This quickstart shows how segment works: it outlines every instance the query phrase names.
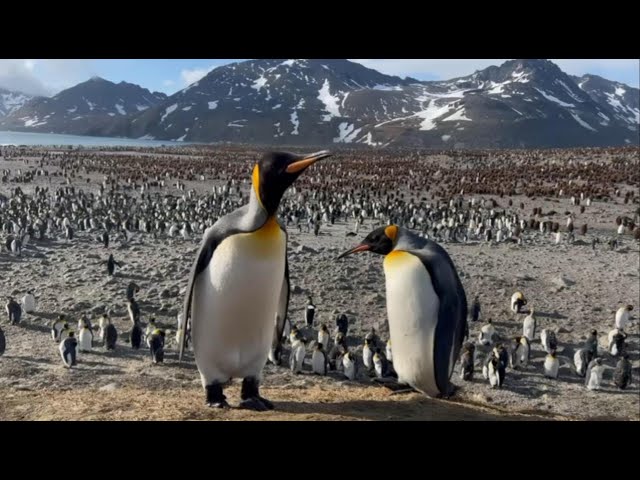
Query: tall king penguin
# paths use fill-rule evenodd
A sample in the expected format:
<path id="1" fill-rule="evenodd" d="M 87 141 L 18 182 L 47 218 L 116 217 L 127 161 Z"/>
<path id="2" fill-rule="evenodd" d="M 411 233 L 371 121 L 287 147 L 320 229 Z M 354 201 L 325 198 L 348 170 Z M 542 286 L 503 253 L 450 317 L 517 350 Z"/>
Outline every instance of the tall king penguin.
<path id="1" fill-rule="evenodd" d="M 449 396 L 452 391 L 450 379 L 462 345 L 467 325 L 467 302 L 464 290 L 453 263 L 446 251 L 436 243 L 395 225 L 391 225 L 373 230 L 360 244 L 337 258 L 359 252 L 368 251 L 384 255 L 384 269 L 386 281 L 386 293 L 390 335 L 393 346 L 393 363 L 400 384 L 406 384 L 430 396 Z"/>
<path id="2" fill-rule="evenodd" d="M 233 378 L 243 378 L 240 407 L 261 411 L 273 409 L 273 404 L 259 395 L 259 383 L 261 374 L 271 349 L 274 334 L 281 340 L 289 301 L 289 284 L 287 255 L 287 234 L 276 218 L 276 213 L 283 195 L 303 171 L 319 160 L 330 156 L 327 150 L 304 156 L 278 152 L 265 154 L 254 167 L 249 203 L 221 218 L 206 231 L 190 276 L 184 307 L 184 319 L 191 322 L 191 334 L 195 359 L 206 394 L 206 402 L 210 407 L 229 407 L 222 386 Z M 183 355 L 185 345 L 183 340 L 180 346 L 180 360 Z M 274 319 L 277 315 L 279 324 L 274 333 Z"/>

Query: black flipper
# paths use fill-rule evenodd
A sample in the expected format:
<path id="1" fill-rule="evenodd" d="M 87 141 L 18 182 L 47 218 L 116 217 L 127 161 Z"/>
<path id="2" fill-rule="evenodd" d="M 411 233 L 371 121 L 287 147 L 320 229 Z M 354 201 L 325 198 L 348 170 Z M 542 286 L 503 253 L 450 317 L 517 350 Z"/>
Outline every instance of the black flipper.
<path id="1" fill-rule="evenodd" d="M 274 337 L 272 340 L 272 350 L 275 361 L 279 364 L 282 350 L 283 334 L 285 326 L 287 321 L 288 309 L 290 298 L 290 289 L 289 268 L 287 252 L 285 250 L 285 269 L 283 281 L 277 309 L 277 322 L 274 329 Z M 285 229 L 280 223 L 280 228 L 285 233 L 286 243 L 288 245 L 288 237 Z"/>
<path id="2" fill-rule="evenodd" d="M 434 334 L 434 349 L 433 353 L 434 375 L 439 393 L 448 394 L 450 387 L 449 380 L 463 344 L 465 334 L 468 330 L 467 319 L 468 311 L 466 295 L 455 266 L 446 251 L 436 243 L 428 241 L 422 249 L 408 251 L 420 259 L 430 275 L 434 290 L 440 300 L 438 316 L 438 320 Z"/>

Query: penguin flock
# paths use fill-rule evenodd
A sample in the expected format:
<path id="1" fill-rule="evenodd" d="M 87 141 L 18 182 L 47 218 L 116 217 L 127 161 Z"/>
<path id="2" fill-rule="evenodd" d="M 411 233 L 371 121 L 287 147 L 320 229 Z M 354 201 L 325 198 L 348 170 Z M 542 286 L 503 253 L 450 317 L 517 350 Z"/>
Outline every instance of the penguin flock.
<path id="1" fill-rule="evenodd" d="M 468 341 L 463 345 L 460 360 L 460 380 L 472 382 L 477 365 L 482 365 L 482 375 L 492 388 L 502 388 L 507 377 L 507 366 L 511 371 L 532 372 L 537 368 L 531 362 L 534 342 L 539 342 L 544 358 L 542 365 L 542 374 L 546 379 L 559 380 L 561 368 L 569 371 L 566 375 L 582 377 L 588 390 L 601 390 L 604 386 L 604 371 L 613 370 L 611 377 L 616 388 L 623 390 L 630 386 L 632 369 L 626 342 L 627 336 L 620 327 L 628 324 L 629 319 L 628 314 L 633 308 L 632 304 L 621 307 L 615 313 L 614 328 L 608 333 L 606 345 L 598 345 L 598 330 L 591 330 L 582 344 L 575 348 L 561 345 L 554 330 L 547 328 L 541 330 L 538 339 L 536 335 L 537 321 L 532 304 L 523 321 L 523 334 L 513 337 L 509 340 L 498 332 L 490 318 L 482 325 L 476 342 Z M 520 309 L 522 305 L 526 305 L 528 301 L 522 292 L 518 291 L 511 296 L 509 308 L 513 313 L 524 314 Z M 480 320 L 474 314 L 475 321 Z M 475 302 L 479 303 L 477 296 Z"/>
<path id="2" fill-rule="evenodd" d="M 260 391 L 264 366 L 268 361 L 280 366 L 288 343 L 288 366 L 295 375 L 304 372 L 306 356 L 310 357 L 310 373 L 326 376 L 333 370 L 354 381 L 360 372 L 396 389 L 406 388 L 434 397 L 448 397 L 456 391 L 450 380 L 458 363 L 462 381 L 473 381 L 476 364 L 492 388 L 508 386 L 507 369 L 532 369 L 532 353 L 539 327 L 532 301 L 515 291 L 508 306 L 513 315 L 525 315 L 520 336 L 502 339 L 490 318 L 482 325 L 476 344 L 470 338 L 468 321 L 479 322 L 482 310 L 477 296 L 470 307 L 456 266 L 442 244 L 477 241 L 495 244 L 541 241 L 540 234 L 553 236 L 552 243 L 561 243 L 560 227 L 550 219 L 556 213 L 536 210 L 527 221 L 522 206 L 500 206 L 497 200 L 464 200 L 463 195 L 512 195 L 506 176 L 500 189 L 501 167 L 492 162 L 493 183 L 486 181 L 490 171 L 483 166 L 471 181 L 457 172 L 426 166 L 406 179 L 411 191 L 420 189 L 417 179 L 429 174 L 447 178 L 431 195 L 450 198 L 449 202 L 394 196 L 392 180 L 382 181 L 365 195 L 355 195 L 355 189 L 367 190 L 362 183 L 349 189 L 348 179 L 336 181 L 346 192 L 338 194 L 312 186 L 333 167 L 325 167 L 329 151 L 305 155 L 277 152 L 264 153 L 253 165 L 248 196 L 240 194 L 240 173 L 250 159 L 245 159 L 229 168 L 232 178 L 205 197 L 200 197 L 183 182 L 219 176 L 214 167 L 188 162 L 184 175 L 160 159 L 152 174 L 140 175 L 140 158 L 121 170 L 122 163 L 95 155 L 66 154 L 56 159 L 43 157 L 37 165 L 37 175 L 47 176 L 46 165 L 59 166 L 68 184 L 54 191 L 37 185 L 32 196 L 24 193 L 20 187 L 13 188 L 10 197 L 0 197 L 0 223 L 8 256 L 30 256 L 38 242 L 53 236 L 72 243 L 79 232 L 97 233 L 96 242 L 106 248 L 115 241 L 124 246 L 136 235 L 164 236 L 188 243 L 201 236 L 202 240 L 191 269 L 175 336 L 180 361 L 191 348 L 209 407 L 229 408 L 224 388 L 232 378 L 242 380 L 240 407 L 260 411 L 276 408 Z M 289 313 L 290 289 L 287 229 L 304 227 L 318 235 L 322 224 L 354 221 L 354 229 L 346 236 L 355 236 L 368 224 L 371 230 L 357 245 L 337 257 L 335 262 L 359 262 L 353 254 L 367 252 L 382 256 L 390 337 L 384 343 L 373 329 L 365 336 L 361 360 L 347 345 L 348 319 L 345 313 L 337 314 L 333 336 L 325 323 L 316 331 L 317 307 L 309 296 L 301 327 L 292 322 Z M 626 346 L 633 305 L 618 309 L 613 330 L 609 332 L 606 356 L 598 348 L 597 331 L 571 356 L 570 366 L 591 391 L 602 388 L 605 369 L 614 368 L 613 383 L 622 390 L 630 385 L 632 368 Z M 94 329 L 105 350 L 115 350 L 120 335 L 106 313 L 95 327 L 87 316 L 81 317 L 75 332 L 61 315 L 50 326 L 65 367 L 74 368 L 95 346 Z M 129 344 L 136 351 L 146 344 L 154 366 L 164 362 L 167 333 L 151 319 L 145 328 L 135 294 L 141 290 L 133 281 L 126 288 L 127 315 L 131 324 Z M 597 181 L 602 166 L 595 163 L 580 171 L 593 182 L 585 192 L 570 183 L 556 184 L 555 191 L 534 183 L 520 187 L 529 196 L 545 195 L 572 196 L 572 206 L 590 207 L 592 199 L 616 197 Z M 544 354 L 543 376 L 558 380 L 565 352 L 554 330 L 544 327 L 538 334 Z M 20 325 L 22 315 L 38 311 L 35 295 L 30 290 L 19 302 L 7 297 L 6 311 L 9 324 Z M 104 176 L 97 195 L 69 185 L 80 172 L 101 172 Z M 618 245 L 627 233 L 637 235 L 640 209 L 634 217 L 616 218 Z M 569 244 L 575 243 L 574 223 L 579 214 L 568 213 L 565 238 Z M 104 263 L 111 277 L 125 264 L 111 253 Z M 173 177 L 180 197 L 160 194 Z M 563 168 L 553 163 L 537 175 L 544 179 Z M 395 178 L 382 163 L 373 163 L 381 178 Z M 628 171 L 626 163 L 619 162 L 608 180 Z M 7 171 L 6 179 L 27 183 L 34 177 L 12 177 Z M 632 192 L 625 194 L 625 202 L 638 203 Z M 0 329 L 0 356 L 7 343 Z"/>

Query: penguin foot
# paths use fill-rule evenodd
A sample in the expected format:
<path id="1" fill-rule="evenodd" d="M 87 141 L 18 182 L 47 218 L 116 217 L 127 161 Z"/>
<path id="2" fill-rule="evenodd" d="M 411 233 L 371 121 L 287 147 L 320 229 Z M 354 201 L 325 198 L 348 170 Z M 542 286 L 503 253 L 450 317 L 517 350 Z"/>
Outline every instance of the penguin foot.
<path id="1" fill-rule="evenodd" d="M 241 399 L 240 408 L 246 409 L 250 409 L 258 411 L 274 410 L 274 405 L 268 400 L 259 395 L 259 381 L 257 377 L 251 376 L 243 379 L 241 391 Z"/>
<path id="2" fill-rule="evenodd" d="M 270 410 L 262 401 L 259 397 L 253 397 L 241 401 L 239 405 L 239 409 L 244 409 L 258 411 L 260 412 Z M 272 408 L 274 406 L 271 404 Z"/>
<path id="3" fill-rule="evenodd" d="M 451 384 L 449 388 L 449 391 L 444 393 L 440 393 L 436 398 L 444 399 L 448 399 L 455 395 L 460 387 L 454 386 L 456 385 Z"/>
<path id="4" fill-rule="evenodd" d="M 220 408 L 229 408 L 229 405 L 226 400 L 226 397 L 223 393 L 222 383 L 214 383 L 205 387 L 206 393 L 206 403 L 209 407 Z"/>
<path id="5" fill-rule="evenodd" d="M 272 410 L 275 408 L 273 403 L 270 401 L 264 398 L 265 397 L 258 396 L 257 398 L 259 399 L 268 410 Z"/>

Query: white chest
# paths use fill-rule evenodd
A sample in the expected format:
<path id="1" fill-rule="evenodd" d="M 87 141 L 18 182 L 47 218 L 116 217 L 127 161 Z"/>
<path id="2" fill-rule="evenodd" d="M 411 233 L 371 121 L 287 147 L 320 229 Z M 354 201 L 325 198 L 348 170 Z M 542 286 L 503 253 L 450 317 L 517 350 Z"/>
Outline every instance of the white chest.
<path id="1" fill-rule="evenodd" d="M 434 290 L 429 274 L 419 258 L 409 253 L 395 251 L 386 256 L 384 263 L 386 287 L 387 306 L 391 341 L 393 345 L 393 363 L 400 380 L 424 390 L 431 389 L 436 385 L 433 366 L 434 339 L 440 302 Z"/>
<path id="2" fill-rule="evenodd" d="M 216 249 L 208 266 L 199 276 L 195 283 L 192 302 L 193 346 L 199 364 L 212 363 L 231 376 L 239 375 L 247 366 L 266 362 L 273 335 L 273 323 L 284 278 L 286 246 L 286 237 L 277 225 L 267 226 L 251 234 L 238 234 L 225 239 Z"/>

